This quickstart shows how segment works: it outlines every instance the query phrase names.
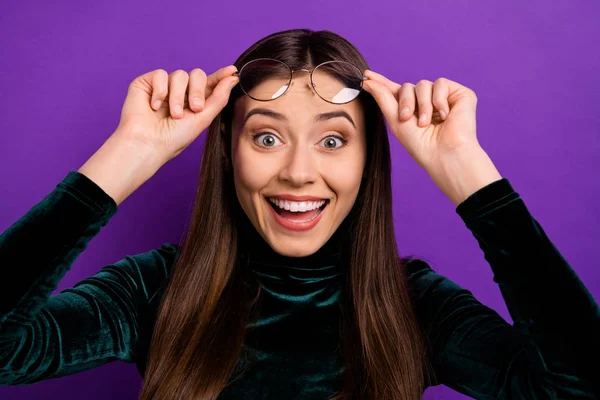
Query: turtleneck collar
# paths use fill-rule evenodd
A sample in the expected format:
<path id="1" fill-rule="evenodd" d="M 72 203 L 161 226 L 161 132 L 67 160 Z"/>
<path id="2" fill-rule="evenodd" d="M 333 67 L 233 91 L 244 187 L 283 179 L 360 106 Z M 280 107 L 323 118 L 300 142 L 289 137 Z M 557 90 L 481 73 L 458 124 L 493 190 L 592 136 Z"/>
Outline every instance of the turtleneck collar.
<path id="1" fill-rule="evenodd" d="M 248 268 L 250 273 L 263 282 L 275 282 L 286 285 L 299 285 L 323 280 L 327 281 L 344 275 L 348 267 L 347 263 L 349 236 L 349 218 L 345 219 L 328 241 L 318 250 L 314 253 L 304 257 L 291 257 L 282 255 L 273 250 L 257 231 L 244 213 L 239 218 L 239 239 L 241 262 L 242 268 Z"/>

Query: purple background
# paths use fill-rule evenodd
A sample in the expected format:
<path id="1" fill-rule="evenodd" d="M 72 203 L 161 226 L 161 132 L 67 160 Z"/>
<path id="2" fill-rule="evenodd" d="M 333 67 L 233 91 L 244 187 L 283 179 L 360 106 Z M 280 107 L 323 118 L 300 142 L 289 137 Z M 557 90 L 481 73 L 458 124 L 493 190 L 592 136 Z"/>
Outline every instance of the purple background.
<path id="1" fill-rule="evenodd" d="M 40 1 L 2 2 L 0 9 L 0 90 L 3 115 L 0 121 L 0 233 L 6 229 L 57 186 L 70 170 L 77 170 L 100 147 L 117 126 L 129 83 L 141 74 L 159 68 L 167 70 L 202 68 L 209 74 L 233 62 L 241 52 L 257 40 L 273 32 L 293 28 L 329 29 L 345 37 L 363 53 L 372 69 L 399 83 L 446 77 L 474 90 L 478 97 L 477 124 L 479 141 L 504 177 L 508 178 L 538 221 L 596 299 L 600 299 L 600 283 L 597 256 L 600 195 L 598 178 L 600 142 L 596 117 L 590 116 L 600 108 L 598 3 L 558 1 L 502 2 L 492 5 L 474 1 L 433 2 L 350 2 L 346 0 L 311 2 L 176 2 L 141 1 L 67 2 L 57 5 Z M 450 202 L 392 135 L 394 210 L 397 238 L 402 254 L 414 253 L 428 260 L 434 268 L 469 290 L 483 303 L 497 310 L 507 321 L 512 322 L 483 253 Z M 54 294 L 127 255 L 148 251 L 168 241 L 178 243 L 192 206 L 204 138 L 204 134 L 122 204 L 118 212 L 74 264 Z M 134 365 L 119 361 L 88 371 L 27 386 L 0 388 L 1 399 L 136 399 L 142 382 Z M 461 399 L 468 398 L 440 385 L 427 390 L 425 399 Z M 24 268 L 28 266 L 4 265 L 0 268 Z"/>

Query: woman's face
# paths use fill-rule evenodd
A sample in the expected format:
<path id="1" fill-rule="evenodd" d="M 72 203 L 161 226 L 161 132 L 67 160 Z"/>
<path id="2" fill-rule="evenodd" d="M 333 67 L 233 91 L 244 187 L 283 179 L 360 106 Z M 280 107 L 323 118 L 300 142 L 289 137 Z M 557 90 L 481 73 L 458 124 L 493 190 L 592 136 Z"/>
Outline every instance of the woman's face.
<path id="1" fill-rule="evenodd" d="M 232 125 L 232 160 L 236 193 L 241 206 L 260 235 L 279 254 L 294 257 L 303 257 L 314 253 L 326 243 L 351 210 L 359 191 L 366 158 L 366 142 L 363 110 L 358 100 L 342 105 L 328 103 L 311 91 L 309 74 L 305 72 L 296 72 L 290 89 L 282 96 L 272 101 L 264 102 L 254 100 L 247 96 L 242 96 L 235 104 Z M 292 196 L 302 197 L 309 196 L 315 200 L 296 199 Z"/>

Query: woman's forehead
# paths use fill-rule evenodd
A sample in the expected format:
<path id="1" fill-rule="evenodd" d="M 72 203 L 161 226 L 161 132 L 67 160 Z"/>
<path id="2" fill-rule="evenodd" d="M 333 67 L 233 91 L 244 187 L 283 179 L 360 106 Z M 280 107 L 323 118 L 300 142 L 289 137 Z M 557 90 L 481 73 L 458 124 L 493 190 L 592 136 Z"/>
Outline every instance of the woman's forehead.
<path id="1" fill-rule="evenodd" d="M 354 129 L 359 130 L 364 129 L 364 111 L 362 105 L 357 100 L 344 104 L 332 104 L 325 101 L 316 95 L 292 93 L 291 91 L 272 101 L 256 101 L 247 96 L 243 96 L 234 103 L 234 122 L 237 127 L 242 127 L 248 121 L 265 117 L 283 123 L 290 123 L 301 118 L 303 122 L 320 123 L 338 118 L 344 119 Z"/>

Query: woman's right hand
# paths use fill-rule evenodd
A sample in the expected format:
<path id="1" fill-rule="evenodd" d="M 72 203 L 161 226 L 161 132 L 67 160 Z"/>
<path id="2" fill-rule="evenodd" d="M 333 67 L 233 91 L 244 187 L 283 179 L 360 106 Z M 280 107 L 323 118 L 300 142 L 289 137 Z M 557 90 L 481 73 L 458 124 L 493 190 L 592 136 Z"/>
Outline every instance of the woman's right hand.
<path id="1" fill-rule="evenodd" d="M 194 69 L 189 74 L 182 70 L 177 70 L 168 75 L 164 69 L 158 69 L 137 77 L 130 85 L 122 110 L 119 126 L 114 134 L 125 140 L 129 140 L 137 144 L 141 144 L 157 151 L 157 155 L 167 161 L 177 156 L 195 140 L 210 124 L 227 103 L 232 89 L 238 82 L 238 76 L 231 75 L 237 71 L 235 66 L 231 65 L 222 68 L 208 76 L 199 68 Z M 158 108 L 154 103 L 158 101 L 162 102 Z M 195 98 L 200 100 L 199 104 L 194 103 Z"/>

